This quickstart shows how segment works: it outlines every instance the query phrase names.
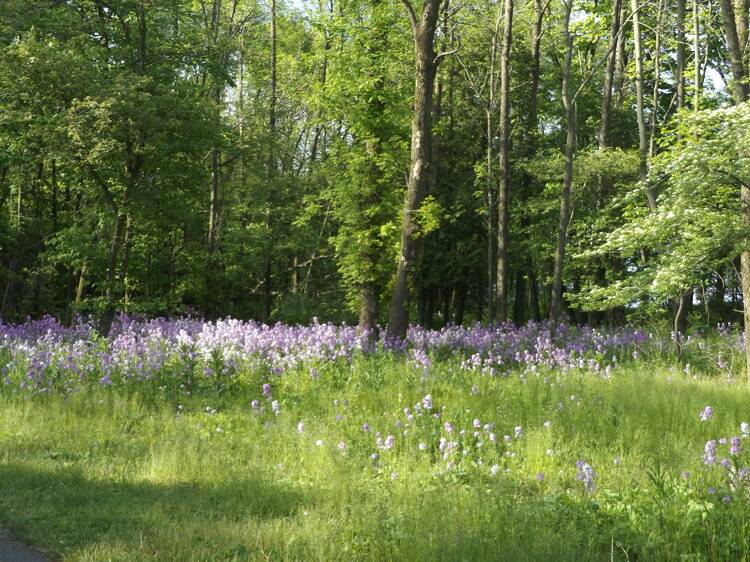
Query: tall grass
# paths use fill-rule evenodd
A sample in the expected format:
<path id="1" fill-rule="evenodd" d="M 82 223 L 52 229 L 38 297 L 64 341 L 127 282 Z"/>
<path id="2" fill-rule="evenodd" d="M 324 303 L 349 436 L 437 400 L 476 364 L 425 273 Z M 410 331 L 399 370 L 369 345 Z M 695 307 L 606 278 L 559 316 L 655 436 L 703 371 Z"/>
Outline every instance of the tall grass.
<path id="1" fill-rule="evenodd" d="M 749 560 L 750 512 L 747 482 L 739 472 L 750 460 L 746 452 L 729 456 L 726 445 L 718 444 L 718 458 L 726 457 L 733 468 L 705 464 L 702 457 L 707 440 L 741 436 L 740 423 L 750 420 L 749 395 L 744 386 L 700 377 L 644 359 L 614 368 L 607 376 L 584 369 L 515 371 L 508 376 L 489 376 L 460 367 L 461 357 L 434 354 L 429 371 L 397 354 L 356 355 L 349 361 L 331 362 L 313 371 L 301 364 L 270 380 L 271 400 L 263 396 L 260 384 L 250 379 L 229 389 L 152 383 L 125 387 L 101 385 L 65 394 L 6 392 L 0 396 L 0 519 L 20 537 L 67 561 L 372 560 L 497 560 L 520 561 L 581 560 Z M 578 478 L 577 461 L 588 463 L 595 473 L 590 492 Z M 699 413 L 710 404 L 714 416 L 702 422 Z M 430 395 L 432 408 L 414 408 Z M 278 416 L 270 407 L 278 400 Z"/>

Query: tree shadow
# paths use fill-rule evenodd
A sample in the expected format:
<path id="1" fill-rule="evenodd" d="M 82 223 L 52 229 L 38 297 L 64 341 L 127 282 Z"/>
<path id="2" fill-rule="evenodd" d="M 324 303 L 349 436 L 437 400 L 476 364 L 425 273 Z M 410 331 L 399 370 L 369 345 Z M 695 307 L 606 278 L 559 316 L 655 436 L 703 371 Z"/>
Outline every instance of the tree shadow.
<path id="1" fill-rule="evenodd" d="M 89 479 L 77 468 L 66 467 L 47 471 L 18 464 L 0 465 L 0 518 L 15 536 L 45 549 L 53 558 L 76 551 L 96 550 L 98 544 L 123 545 L 135 555 L 135 545 L 150 541 L 142 559 L 152 559 L 156 550 L 167 548 L 179 538 L 209 550 L 214 541 L 228 553 L 217 553 L 216 559 L 246 559 L 242 553 L 251 556 L 247 544 L 231 544 L 233 539 L 226 528 L 292 516 L 303 506 L 310 506 L 313 501 L 311 492 L 278 485 L 257 474 L 252 474 L 228 484 L 207 485 L 203 483 L 156 484 L 147 482 L 134 483 Z"/>

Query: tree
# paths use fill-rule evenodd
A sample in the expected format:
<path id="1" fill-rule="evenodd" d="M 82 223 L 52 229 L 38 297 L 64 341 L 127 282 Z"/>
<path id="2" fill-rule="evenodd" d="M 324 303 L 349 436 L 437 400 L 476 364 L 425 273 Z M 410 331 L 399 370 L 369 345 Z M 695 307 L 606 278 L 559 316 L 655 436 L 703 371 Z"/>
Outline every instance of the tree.
<path id="1" fill-rule="evenodd" d="M 407 299 L 409 292 L 409 278 L 417 261 L 419 238 L 419 226 L 416 215 L 426 195 L 429 179 L 431 159 L 433 93 L 439 58 L 434 49 L 435 32 L 441 5 L 440 0 L 424 0 L 419 16 L 408 0 L 402 0 L 411 24 L 414 43 L 415 68 L 414 111 L 412 120 L 411 135 L 411 161 L 405 197 L 401 229 L 400 248 L 391 302 L 389 310 L 388 335 L 393 338 L 405 338 L 408 325 Z"/>

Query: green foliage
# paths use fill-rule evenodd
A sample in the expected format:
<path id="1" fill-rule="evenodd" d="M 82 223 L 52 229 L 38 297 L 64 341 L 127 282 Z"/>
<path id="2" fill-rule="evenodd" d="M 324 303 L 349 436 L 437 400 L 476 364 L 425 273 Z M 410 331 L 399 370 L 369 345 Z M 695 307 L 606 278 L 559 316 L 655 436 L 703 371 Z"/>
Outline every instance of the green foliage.
<path id="1" fill-rule="evenodd" d="M 583 258 L 617 252 L 628 264 L 627 274 L 606 287 L 591 287 L 582 299 L 586 306 L 593 308 L 615 304 L 631 304 L 647 294 L 659 300 L 680 295 L 691 286 L 701 284 L 711 272 L 731 269 L 733 260 L 746 244 L 746 232 L 741 223 L 739 184 L 750 182 L 750 168 L 745 154 L 750 150 L 750 137 L 747 133 L 750 113 L 746 104 L 736 108 L 703 111 L 695 114 L 684 114 L 664 140 L 664 150 L 652 163 L 650 181 L 658 191 L 658 209 L 650 214 L 643 206 L 644 194 L 641 186 L 615 202 L 615 208 L 622 210 L 627 222 L 611 231 L 599 247 L 582 253 Z M 648 256 L 645 262 L 638 256 L 643 249 Z"/>

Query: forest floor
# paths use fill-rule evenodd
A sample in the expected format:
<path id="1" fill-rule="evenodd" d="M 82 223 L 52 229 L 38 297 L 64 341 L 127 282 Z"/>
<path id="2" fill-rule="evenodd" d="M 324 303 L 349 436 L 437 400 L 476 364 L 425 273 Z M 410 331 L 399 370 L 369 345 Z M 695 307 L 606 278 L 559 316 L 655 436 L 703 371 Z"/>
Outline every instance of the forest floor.
<path id="1" fill-rule="evenodd" d="M 595 560 L 750 560 L 750 514 L 746 466 L 750 464 L 750 440 L 743 422 L 750 421 L 750 393 L 745 385 L 714 379 L 696 379 L 671 366 L 634 362 L 604 375 L 585 370 L 517 372 L 507 377 L 484 376 L 461 368 L 457 358 L 434 360 L 428 374 L 397 357 L 374 355 L 312 373 L 308 368 L 291 369 L 262 389 L 255 384 L 232 390 L 158 386 L 100 387 L 63 394 L 0 394 L 0 520 L 16 536 L 67 562 L 318 560 L 503 560 L 514 561 Z M 7 556 L 8 562 L 32 560 Z"/>

